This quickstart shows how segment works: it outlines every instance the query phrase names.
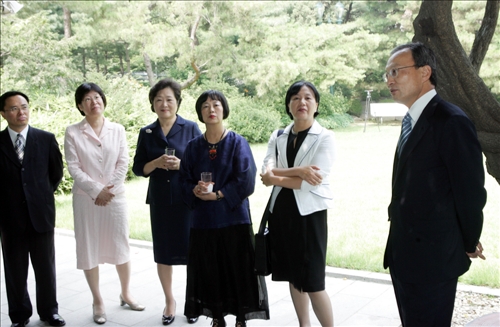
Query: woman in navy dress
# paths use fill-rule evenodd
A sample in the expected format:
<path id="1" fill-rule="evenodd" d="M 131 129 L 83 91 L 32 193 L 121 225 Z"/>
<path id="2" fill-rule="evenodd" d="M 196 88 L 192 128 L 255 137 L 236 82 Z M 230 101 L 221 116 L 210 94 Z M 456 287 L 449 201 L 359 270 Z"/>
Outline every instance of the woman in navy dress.
<path id="1" fill-rule="evenodd" d="M 189 141 L 195 137 L 202 134 L 196 123 L 185 119 L 177 114 L 181 101 L 181 88 L 178 83 L 170 79 L 163 79 L 153 86 L 149 93 L 149 100 L 151 104 L 151 110 L 158 115 L 158 120 L 140 130 L 133 166 L 133 172 L 138 176 L 150 177 L 146 203 L 150 205 L 150 213 L 154 256 L 159 276 L 165 296 L 165 307 L 162 317 L 162 323 L 167 326 L 175 320 L 176 304 L 172 291 L 172 265 L 187 265 L 187 258 L 188 244 L 192 218 L 192 211 L 183 203 L 180 193 L 179 168 L 184 151 Z M 175 155 L 166 155 L 166 148 L 175 148 Z M 197 321 L 197 315 L 187 321 L 192 324 Z"/>
<path id="2" fill-rule="evenodd" d="M 246 326 L 246 320 L 255 319 L 269 319 L 269 312 L 266 287 L 264 278 L 254 273 L 253 229 L 251 223 L 248 198 L 254 191 L 256 172 L 256 166 L 248 142 L 241 136 L 224 128 L 223 121 L 229 114 L 229 107 L 222 92 L 210 90 L 203 93 L 196 102 L 196 109 L 199 120 L 206 124 L 206 133 L 192 140 L 187 146 L 181 165 L 182 192 L 185 202 L 194 210 L 193 225 L 191 229 L 187 270 L 187 285 L 185 311 L 186 317 L 208 316 L 213 318 L 212 326 L 226 326 L 224 318 L 227 314 L 236 315 L 236 327 Z M 212 183 L 207 183 L 200 181 L 202 172 L 212 172 Z"/>

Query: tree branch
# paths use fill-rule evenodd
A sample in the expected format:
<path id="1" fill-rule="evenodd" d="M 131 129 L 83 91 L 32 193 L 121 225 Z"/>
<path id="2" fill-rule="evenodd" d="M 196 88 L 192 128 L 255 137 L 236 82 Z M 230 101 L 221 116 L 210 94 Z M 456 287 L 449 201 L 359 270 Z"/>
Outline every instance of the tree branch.
<path id="1" fill-rule="evenodd" d="M 421 5 L 419 13 L 414 22 L 415 35 L 412 41 L 424 43 L 434 51 L 437 59 L 437 91 L 444 99 L 461 107 L 474 123 L 478 132 L 478 137 L 486 157 L 486 165 L 488 172 L 500 182 L 500 103 L 496 100 L 491 92 L 477 73 L 457 36 L 451 15 L 452 1 L 440 1 L 424 0 Z M 488 48 L 489 42 L 482 46 Z"/>
<path id="2" fill-rule="evenodd" d="M 496 27 L 498 20 L 500 8 L 500 0 L 488 0 L 486 6 L 484 15 L 481 26 L 476 34 L 469 58 L 473 67 L 478 74 L 482 64 L 488 50 L 489 45 L 494 35 Z"/>
<path id="3" fill-rule="evenodd" d="M 185 89 L 188 88 L 196 82 L 199 78 L 202 72 L 200 71 L 200 67 L 197 66 L 195 58 L 194 51 L 197 44 L 198 46 L 198 41 L 196 36 L 196 32 L 199 25 L 201 19 L 201 15 L 198 15 L 195 20 L 190 32 L 191 46 L 192 51 L 191 66 L 195 72 L 195 75 L 194 75 L 186 81 L 181 84 L 181 89 Z"/>

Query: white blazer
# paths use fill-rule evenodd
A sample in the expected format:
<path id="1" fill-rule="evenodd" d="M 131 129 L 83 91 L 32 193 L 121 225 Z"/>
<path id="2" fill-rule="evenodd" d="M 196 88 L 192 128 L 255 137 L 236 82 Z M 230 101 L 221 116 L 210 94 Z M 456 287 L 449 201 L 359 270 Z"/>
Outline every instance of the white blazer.
<path id="1" fill-rule="evenodd" d="M 323 180 L 321 185 L 314 186 L 303 180 L 300 189 L 293 189 L 300 214 L 304 216 L 320 210 L 328 209 L 333 207 L 333 195 L 330 186 L 330 175 L 336 153 L 334 133 L 324 128 L 315 120 L 296 155 L 294 163 L 294 167 L 314 165 L 319 167 Z M 285 128 L 283 134 L 277 137 L 277 130 L 273 132 L 268 143 L 268 148 L 262 168 L 263 173 L 268 168 L 289 168 L 286 155 L 287 141 L 288 137 L 293 125 L 293 123 Z M 276 198 L 283 187 L 276 186 L 271 196 L 270 211 L 273 212 L 274 205 Z M 276 164 L 276 145 L 278 152 L 278 161 Z"/>
<path id="2" fill-rule="evenodd" d="M 115 185 L 110 189 L 110 193 L 117 194 L 125 192 L 124 182 L 128 169 L 129 156 L 126 140 L 125 130 L 123 126 L 105 119 L 103 128 L 98 138 L 95 133 L 85 118 L 80 122 L 66 127 L 64 145 L 65 157 L 70 175 L 74 178 L 72 193 L 77 194 L 85 194 L 89 196 L 94 200 L 103 188 L 108 185 Z"/>

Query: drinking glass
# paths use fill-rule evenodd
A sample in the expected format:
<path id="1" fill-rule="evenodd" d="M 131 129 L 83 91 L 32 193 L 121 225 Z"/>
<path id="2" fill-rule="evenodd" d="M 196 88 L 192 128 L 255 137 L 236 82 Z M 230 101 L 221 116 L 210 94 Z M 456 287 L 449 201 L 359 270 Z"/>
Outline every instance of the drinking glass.
<path id="1" fill-rule="evenodd" d="M 175 156 L 175 149 L 173 148 L 168 148 L 168 146 L 165 150 L 165 154 L 169 156 Z"/>
<path id="2" fill-rule="evenodd" d="M 202 172 L 201 175 L 201 181 L 205 183 L 209 183 L 212 182 L 212 173 L 210 172 Z M 207 192 L 203 192 L 206 193 L 204 194 L 212 192 L 213 188 L 213 184 L 209 184 L 208 187 Z"/>

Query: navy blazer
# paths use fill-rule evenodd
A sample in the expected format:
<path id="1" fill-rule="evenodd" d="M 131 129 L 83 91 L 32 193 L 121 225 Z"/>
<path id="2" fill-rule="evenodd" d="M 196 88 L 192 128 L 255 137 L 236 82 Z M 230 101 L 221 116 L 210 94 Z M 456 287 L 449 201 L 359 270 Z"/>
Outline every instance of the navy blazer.
<path id="1" fill-rule="evenodd" d="M 22 165 L 19 161 L 7 128 L 0 132 L 0 208 L 1 212 L 0 219 L 0 226 L 3 230 L 12 232 L 24 230 L 29 218 L 37 232 L 42 233 L 53 230 L 55 226 L 55 203 L 54 194 L 63 176 L 63 167 L 62 156 L 54 134 L 29 126 Z"/>
<path id="2" fill-rule="evenodd" d="M 165 138 L 158 120 L 140 130 L 132 170 L 136 176 L 150 177 L 147 195 L 146 203 L 154 205 L 158 201 L 165 203 L 166 200 L 169 205 L 182 203 L 182 201 L 178 170 L 171 170 L 157 169 L 153 170 L 149 176 L 145 176 L 143 170 L 145 165 L 149 162 L 165 154 L 165 147 L 174 148 L 176 157 L 182 159 L 188 142 L 195 137 L 202 134 L 198 126 L 195 122 L 187 120 L 178 115 L 178 117 Z"/>
<path id="3" fill-rule="evenodd" d="M 390 229 L 384 259 L 384 268 L 389 267 L 401 281 L 419 283 L 446 281 L 458 277 L 468 270 L 471 262 L 466 252 L 473 253 L 481 235 L 483 220 L 482 210 L 486 201 L 486 192 L 484 188 L 484 173 L 482 153 L 474 125 L 460 108 L 443 100 L 437 94 L 427 105 L 416 123 L 402 151 L 401 156 L 395 155 L 393 171 L 392 198 L 388 209 L 390 224 Z"/>

